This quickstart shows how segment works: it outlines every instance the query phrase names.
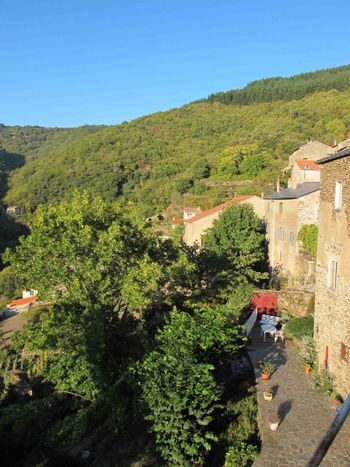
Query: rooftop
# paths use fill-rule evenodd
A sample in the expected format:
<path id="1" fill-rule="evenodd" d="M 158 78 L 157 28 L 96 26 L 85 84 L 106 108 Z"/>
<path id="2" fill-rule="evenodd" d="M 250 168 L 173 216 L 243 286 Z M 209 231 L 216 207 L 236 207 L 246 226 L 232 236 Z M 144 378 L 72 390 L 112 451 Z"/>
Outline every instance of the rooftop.
<path id="1" fill-rule="evenodd" d="M 350 147 L 347 147 L 347 148 L 340 150 L 333 154 L 329 154 L 316 162 L 319 164 L 322 164 L 330 162 L 335 160 L 340 159 L 344 157 L 350 156 Z"/>
<path id="2" fill-rule="evenodd" d="M 240 195 L 217 206 L 210 209 L 206 210 L 191 218 L 185 221 L 187 223 L 192 223 L 209 215 L 211 215 L 221 211 L 233 204 L 237 204 L 246 200 L 253 197 L 253 195 Z"/>
<path id="3" fill-rule="evenodd" d="M 320 182 L 307 182 L 297 186 L 295 189 L 291 188 L 286 189 L 278 192 L 273 193 L 265 197 L 265 199 L 275 200 L 282 199 L 297 199 L 317 191 L 320 189 Z"/>
<path id="4" fill-rule="evenodd" d="M 300 169 L 304 170 L 319 171 L 321 167 L 320 166 L 319 164 L 311 160 L 297 160 L 296 163 Z"/>
<path id="5" fill-rule="evenodd" d="M 11 301 L 8 305 L 10 307 L 14 307 L 28 304 L 37 301 L 37 296 L 30 296 L 32 297 L 23 298 Z"/>

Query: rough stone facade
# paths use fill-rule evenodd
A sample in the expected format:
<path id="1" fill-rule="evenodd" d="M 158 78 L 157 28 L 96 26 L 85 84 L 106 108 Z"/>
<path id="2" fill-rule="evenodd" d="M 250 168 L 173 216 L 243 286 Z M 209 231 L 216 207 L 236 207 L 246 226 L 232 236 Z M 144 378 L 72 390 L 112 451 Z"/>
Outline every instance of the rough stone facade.
<path id="1" fill-rule="evenodd" d="M 311 141 L 304 145 L 303 145 L 294 152 L 289 158 L 289 167 L 293 167 L 294 163 L 298 160 L 311 160 L 315 161 L 325 156 L 334 152 L 334 148 L 318 141 Z"/>
<path id="2" fill-rule="evenodd" d="M 335 378 L 336 386 L 340 394 L 344 397 L 350 392 L 350 273 L 350 156 L 323 163 L 321 175 L 318 250 L 316 270 L 315 311 L 315 341 L 318 354 L 318 362 L 321 367 L 326 365 Z M 340 209 L 335 210 L 335 188 L 336 182 L 342 182 L 342 204 Z"/>
<path id="3" fill-rule="evenodd" d="M 298 233 L 301 227 L 306 224 L 317 224 L 318 220 L 319 204 L 319 191 L 317 191 L 296 199 L 271 200 L 267 200 L 265 205 L 267 226 L 267 236 L 269 243 L 269 259 L 271 268 L 283 273 L 295 276 L 302 276 L 302 278 L 309 275 L 309 264 L 305 269 L 305 263 L 298 240 Z"/>

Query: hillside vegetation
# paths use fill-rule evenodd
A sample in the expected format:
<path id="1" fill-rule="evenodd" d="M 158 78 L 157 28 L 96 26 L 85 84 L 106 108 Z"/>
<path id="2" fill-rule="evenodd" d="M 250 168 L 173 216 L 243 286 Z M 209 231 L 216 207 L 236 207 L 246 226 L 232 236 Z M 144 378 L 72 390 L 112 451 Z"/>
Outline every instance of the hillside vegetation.
<path id="1" fill-rule="evenodd" d="M 187 201 L 181 197 L 195 195 L 206 199 L 206 204 L 212 205 L 220 201 L 220 193 L 213 194 L 205 179 L 220 181 L 231 180 L 254 180 L 251 184 L 235 189 L 234 193 L 259 193 L 273 190 L 275 181 L 288 156 L 296 149 L 310 139 L 316 139 L 329 144 L 346 139 L 350 126 L 350 91 L 333 89 L 304 96 L 300 99 L 287 100 L 288 93 L 284 83 L 314 82 L 312 89 L 320 87 L 332 75 L 327 71 L 281 80 L 276 78 L 274 95 L 284 95 L 284 100 L 243 105 L 229 105 L 219 102 L 199 102 L 165 112 L 161 112 L 115 126 L 105 127 L 85 127 L 69 130 L 33 128 L 33 143 L 15 143 L 9 137 L 5 140 L 3 131 L 14 131 L 5 127 L 0 130 L 0 144 L 8 152 L 25 155 L 25 164 L 11 172 L 8 189 L 4 201 L 9 204 L 15 203 L 32 212 L 40 204 L 52 203 L 70 195 L 76 188 L 100 195 L 107 200 L 119 199 L 123 202 L 132 202 L 142 215 L 148 216 L 159 212 L 170 205 L 181 205 Z M 343 67 L 334 71 L 334 76 L 344 77 L 350 67 Z M 263 89 L 265 80 L 259 84 Z"/>
<path id="2" fill-rule="evenodd" d="M 281 100 L 299 99 L 317 91 L 327 91 L 331 89 L 342 91 L 350 89 L 350 65 L 344 66 L 296 75 L 289 78 L 275 77 L 254 81 L 250 83 L 242 89 L 237 89 L 225 92 L 221 92 L 210 95 L 207 100 L 210 102 L 219 102 L 227 104 L 240 104 L 244 105 L 253 103 L 266 102 Z"/>

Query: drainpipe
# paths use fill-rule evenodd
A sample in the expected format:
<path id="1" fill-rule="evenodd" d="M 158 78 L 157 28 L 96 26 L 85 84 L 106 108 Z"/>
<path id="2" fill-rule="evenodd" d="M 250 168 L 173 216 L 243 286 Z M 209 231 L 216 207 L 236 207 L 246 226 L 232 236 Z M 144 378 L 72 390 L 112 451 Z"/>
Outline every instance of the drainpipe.
<path id="1" fill-rule="evenodd" d="M 341 407 L 337 415 L 324 436 L 306 467 L 315 467 L 319 466 L 327 452 L 329 448 L 332 444 L 336 436 L 340 430 L 348 415 L 350 411 L 350 393 L 347 398 Z"/>

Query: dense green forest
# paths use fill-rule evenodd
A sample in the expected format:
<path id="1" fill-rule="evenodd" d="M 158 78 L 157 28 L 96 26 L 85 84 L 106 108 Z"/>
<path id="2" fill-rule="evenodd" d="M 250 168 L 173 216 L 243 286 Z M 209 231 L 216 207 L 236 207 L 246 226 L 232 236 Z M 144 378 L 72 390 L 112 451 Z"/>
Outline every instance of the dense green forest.
<path id="1" fill-rule="evenodd" d="M 159 113 L 116 126 L 104 128 L 80 137 L 70 138 L 68 142 L 60 144 L 30 160 L 22 167 L 12 173 L 9 190 L 5 198 L 5 202 L 19 204 L 32 211 L 40 204 L 57 201 L 77 188 L 84 188 L 109 200 L 117 198 L 133 202 L 146 216 L 158 212 L 173 202 L 181 202 L 181 195 L 187 192 L 203 195 L 207 194 L 207 188 L 203 181 L 207 177 L 222 180 L 260 177 L 264 182 L 264 176 L 270 183 L 290 153 L 310 138 L 329 143 L 346 138 L 350 123 L 349 92 L 331 91 L 311 95 L 299 100 L 254 104 L 246 106 L 230 106 L 219 103 L 207 103 L 193 104 L 167 112 Z"/>
<path id="2" fill-rule="evenodd" d="M 219 102 L 231 105 L 238 104 L 245 105 L 253 103 L 270 102 L 280 100 L 286 100 L 299 99 L 307 95 L 322 91 L 327 91 L 333 89 L 340 91 L 350 90 L 350 65 L 344 66 L 296 75 L 289 78 L 278 77 L 270 78 L 254 81 L 250 83 L 242 89 L 237 89 L 225 92 L 221 92 L 210 95 L 207 100 L 210 102 Z"/>

